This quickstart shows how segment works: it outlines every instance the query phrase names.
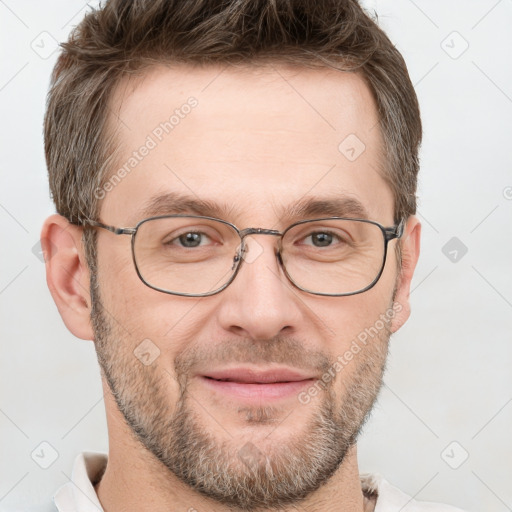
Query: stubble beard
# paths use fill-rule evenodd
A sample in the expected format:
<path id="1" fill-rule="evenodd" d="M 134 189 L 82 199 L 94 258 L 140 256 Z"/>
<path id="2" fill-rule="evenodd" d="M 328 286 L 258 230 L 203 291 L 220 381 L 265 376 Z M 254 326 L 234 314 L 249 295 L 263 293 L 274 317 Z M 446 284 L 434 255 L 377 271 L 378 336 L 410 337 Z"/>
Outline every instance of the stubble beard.
<path id="1" fill-rule="evenodd" d="M 188 354 L 181 354 L 175 360 L 175 373 L 179 388 L 179 398 L 173 406 L 168 397 L 169 373 L 156 365 L 145 366 L 132 354 L 132 344 L 106 315 L 101 304 L 97 283 L 92 283 L 91 292 L 93 307 L 91 313 L 97 355 L 101 370 L 119 409 L 137 441 L 182 482 L 205 497 L 234 510 L 249 512 L 278 510 L 299 503 L 327 482 L 341 465 L 349 449 L 356 441 L 369 416 L 381 388 L 390 333 L 386 326 L 350 363 L 357 364 L 352 380 L 343 384 L 343 397 L 337 397 L 333 389 L 334 383 L 343 378 L 343 370 L 306 406 L 299 402 L 288 416 L 279 409 L 269 406 L 240 408 L 237 413 L 244 414 L 247 425 L 266 425 L 277 417 L 285 418 L 263 439 L 253 436 L 254 441 L 226 436 L 222 440 L 206 429 L 205 421 L 215 422 L 196 401 L 189 389 L 188 370 L 197 359 L 187 359 Z M 240 352 L 239 361 L 271 362 L 299 361 L 302 345 L 295 339 L 279 338 L 256 346 L 251 340 L 244 340 L 245 350 Z M 298 422 L 304 411 L 311 419 L 288 440 L 272 442 L 281 425 Z M 334 361 L 326 356 L 320 365 L 325 370 Z M 233 345 L 226 345 L 227 354 L 234 355 Z M 315 411 L 308 411 L 305 407 L 315 407 Z M 214 418 L 221 424 L 223 418 Z"/>

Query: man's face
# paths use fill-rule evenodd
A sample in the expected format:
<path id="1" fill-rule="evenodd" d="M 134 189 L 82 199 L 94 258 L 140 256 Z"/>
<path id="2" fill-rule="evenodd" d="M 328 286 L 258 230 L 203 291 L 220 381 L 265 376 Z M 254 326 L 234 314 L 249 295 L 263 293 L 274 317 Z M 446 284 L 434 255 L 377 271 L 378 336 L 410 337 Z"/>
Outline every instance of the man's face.
<path id="1" fill-rule="evenodd" d="M 119 408 L 137 439 L 179 479 L 212 499 L 242 508 L 277 507 L 305 496 L 325 483 L 336 471 L 356 436 L 379 391 L 391 327 L 380 320 L 391 309 L 397 274 L 394 240 L 391 244 L 383 276 L 371 290 L 347 297 L 322 297 L 300 291 L 287 280 L 276 256 L 276 236 L 254 235 L 247 241 L 248 255 L 233 283 L 214 296 L 195 298 L 163 294 L 144 285 L 134 271 L 129 238 L 100 230 L 98 238 L 98 270 L 93 321 L 98 358 Z M 382 142 L 374 100 L 362 79 L 351 73 L 278 67 L 231 70 L 212 66 L 203 69 L 158 67 L 146 72 L 142 81 L 121 83 L 112 104 L 111 128 L 116 128 L 121 146 L 116 170 L 128 162 L 129 172 L 105 196 L 99 220 L 115 226 L 133 226 L 144 218 L 142 211 L 154 197 L 168 193 L 214 204 L 222 218 L 241 228 L 257 227 L 281 230 L 300 219 L 292 209 L 302 201 L 322 201 L 312 218 L 337 215 L 326 203 L 336 199 L 355 199 L 368 213 L 368 218 L 388 227 L 394 225 L 392 193 L 380 175 Z M 253 371 L 292 370 L 304 378 L 293 384 L 226 384 L 207 377 L 238 369 L 246 376 Z M 155 214 L 199 212 L 175 209 L 163 201 Z M 369 327 L 372 333 L 355 351 L 353 343 Z M 172 127 L 165 124 L 178 108 Z M 192 96 L 194 107 L 182 108 Z M 330 372 L 321 387 L 316 382 Z M 352 359 L 343 355 L 352 350 Z"/>

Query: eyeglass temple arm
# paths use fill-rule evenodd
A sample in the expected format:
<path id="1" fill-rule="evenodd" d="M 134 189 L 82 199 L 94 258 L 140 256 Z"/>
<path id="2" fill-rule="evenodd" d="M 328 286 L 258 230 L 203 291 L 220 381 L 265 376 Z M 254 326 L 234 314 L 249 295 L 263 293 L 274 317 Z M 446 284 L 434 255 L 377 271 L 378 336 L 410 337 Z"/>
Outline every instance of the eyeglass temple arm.
<path id="1" fill-rule="evenodd" d="M 100 222 L 88 219 L 82 219 L 80 224 L 87 226 L 99 227 L 107 230 L 117 235 L 124 234 L 128 234 L 132 235 L 136 232 L 136 228 L 120 228 L 109 225 L 104 224 Z"/>
<path id="2" fill-rule="evenodd" d="M 406 218 L 402 218 L 398 225 L 395 226 L 390 228 L 384 228 L 387 242 L 396 238 L 400 238 L 403 234 L 406 222 Z"/>

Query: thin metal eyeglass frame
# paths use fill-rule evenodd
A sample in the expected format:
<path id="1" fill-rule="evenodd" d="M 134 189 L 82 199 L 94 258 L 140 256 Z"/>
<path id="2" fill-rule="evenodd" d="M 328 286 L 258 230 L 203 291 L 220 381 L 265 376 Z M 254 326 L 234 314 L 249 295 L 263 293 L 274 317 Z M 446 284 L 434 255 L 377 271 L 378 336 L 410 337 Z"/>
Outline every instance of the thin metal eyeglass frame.
<path id="1" fill-rule="evenodd" d="M 354 295 L 365 292 L 375 286 L 382 274 L 386 263 L 388 244 L 391 240 L 401 238 L 405 225 L 405 219 L 401 219 L 399 223 L 391 227 L 385 227 L 375 221 L 360 218 L 338 217 L 326 217 L 314 219 L 308 219 L 296 222 L 287 227 L 283 232 L 277 230 L 260 228 L 248 228 L 240 230 L 233 224 L 227 221 L 213 217 L 182 214 L 174 214 L 149 217 L 138 222 L 135 227 L 116 227 L 89 219 L 83 219 L 77 224 L 83 227 L 99 227 L 117 235 L 131 235 L 131 245 L 132 259 L 138 276 L 145 285 L 154 290 L 173 295 L 191 297 L 205 297 L 214 295 L 222 291 L 233 282 L 241 267 L 243 259 L 242 255 L 245 251 L 245 237 L 256 234 L 279 236 L 278 248 L 276 255 L 285 275 L 292 285 L 304 292 L 315 295 L 337 297 Z M 234 256 L 235 269 L 230 279 L 218 289 L 201 294 L 192 294 L 170 291 L 152 285 L 145 280 L 139 270 L 135 253 L 135 237 L 140 226 L 149 221 L 164 218 L 194 218 L 219 222 L 229 226 L 236 231 L 241 240 L 239 253 Z M 288 231 L 298 225 L 328 220 L 345 220 L 363 222 L 375 225 L 380 229 L 383 236 L 384 250 L 382 262 L 380 270 L 375 278 L 369 285 L 358 291 L 338 294 L 315 292 L 304 288 L 295 283 L 288 273 L 281 256 L 283 238 Z"/>

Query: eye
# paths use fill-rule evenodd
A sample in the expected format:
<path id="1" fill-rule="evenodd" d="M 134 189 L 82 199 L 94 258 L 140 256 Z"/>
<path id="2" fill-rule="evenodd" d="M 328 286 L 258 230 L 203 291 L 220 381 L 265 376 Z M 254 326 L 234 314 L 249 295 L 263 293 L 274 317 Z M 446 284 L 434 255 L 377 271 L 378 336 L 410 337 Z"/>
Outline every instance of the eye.
<path id="1" fill-rule="evenodd" d="M 193 248 L 201 246 L 206 245 L 212 241 L 205 233 L 193 231 L 189 231 L 182 234 L 177 237 L 171 239 L 165 244 L 170 245 L 178 245 L 185 248 Z"/>
<path id="2" fill-rule="evenodd" d="M 312 245 L 316 247 L 328 247 L 335 244 L 339 243 L 343 243 L 343 239 L 331 232 L 327 231 L 317 231 L 310 234 L 303 239 L 303 243 L 306 245 Z"/>

